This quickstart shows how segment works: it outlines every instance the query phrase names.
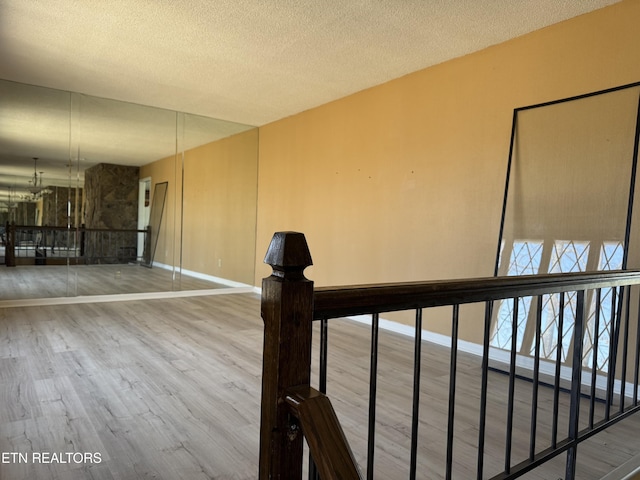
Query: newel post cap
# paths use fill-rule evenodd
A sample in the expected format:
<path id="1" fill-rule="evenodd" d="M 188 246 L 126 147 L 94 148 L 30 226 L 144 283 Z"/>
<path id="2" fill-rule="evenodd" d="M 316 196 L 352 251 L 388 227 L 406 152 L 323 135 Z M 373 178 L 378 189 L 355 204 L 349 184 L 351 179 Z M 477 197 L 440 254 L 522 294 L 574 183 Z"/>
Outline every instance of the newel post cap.
<path id="1" fill-rule="evenodd" d="M 263 263 L 269 264 L 275 271 L 302 271 L 307 267 L 313 264 L 308 246 L 304 234 L 297 232 L 276 232 L 273 236 Z"/>

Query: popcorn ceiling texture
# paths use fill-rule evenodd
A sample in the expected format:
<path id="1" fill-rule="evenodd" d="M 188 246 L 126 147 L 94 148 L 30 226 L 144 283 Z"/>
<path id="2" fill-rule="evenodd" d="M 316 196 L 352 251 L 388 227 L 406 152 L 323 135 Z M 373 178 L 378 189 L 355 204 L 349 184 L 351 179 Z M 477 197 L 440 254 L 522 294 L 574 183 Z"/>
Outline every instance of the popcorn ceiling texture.
<path id="1" fill-rule="evenodd" d="M 262 125 L 444 61 L 476 51 L 578 15 L 615 3 L 615 0 L 320 0 L 179 0 L 60 0 L 52 2 L 13 0 L 0 0 L 0 78 L 199 114 L 254 125 Z"/>

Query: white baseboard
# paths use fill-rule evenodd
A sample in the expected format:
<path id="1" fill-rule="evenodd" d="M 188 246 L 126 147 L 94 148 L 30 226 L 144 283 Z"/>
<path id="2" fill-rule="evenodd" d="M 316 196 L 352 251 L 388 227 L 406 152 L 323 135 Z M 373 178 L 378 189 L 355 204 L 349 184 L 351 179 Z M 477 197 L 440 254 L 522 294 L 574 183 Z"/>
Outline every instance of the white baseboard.
<path id="1" fill-rule="evenodd" d="M 495 369 L 508 372 L 510 361 L 510 351 L 489 347 L 489 366 Z M 415 328 L 410 326 L 386 319 L 379 318 L 379 328 L 415 339 Z M 534 370 L 534 358 L 517 354 L 516 359 L 516 374 L 524 377 L 531 378 Z M 451 348 L 451 337 L 424 329 L 421 335 L 422 340 L 427 342 Z M 539 369 L 541 382 L 552 383 L 555 376 L 555 363 L 541 359 Z M 481 357 L 483 353 L 483 345 L 463 340 L 458 340 L 458 351 Z M 596 375 L 596 398 L 605 398 L 607 386 L 607 377 L 603 375 Z M 561 388 L 567 389 L 571 387 L 572 369 L 566 366 L 562 366 L 560 372 Z M 589 394 L 592 378 L 591 372 L 582 371 L 582 392 Z M 347 317 L 353 321 L 371 325 L 371 314 Z M 625 398 L 633 399 L 633 383 L 625 382 Z M 622 384 L 620 380 L 614 380 L 614 395 L 619 397 Z"/>
<path id="2" fill-rule="evenodd" d="M 217 283 L 231 287 L 244 288 L 249 287 L 253 289 L 254 287 L 248 284 L 243 283 L 235 281 L 198 272 L 185 269 L 182 269 L 180 274 L 184 275 L 215 283 Z M 172 270 L 175 268 L 171 265 L 164 264 L 157 262 L 153 262 L 152 266 L 168 270 Z"/>

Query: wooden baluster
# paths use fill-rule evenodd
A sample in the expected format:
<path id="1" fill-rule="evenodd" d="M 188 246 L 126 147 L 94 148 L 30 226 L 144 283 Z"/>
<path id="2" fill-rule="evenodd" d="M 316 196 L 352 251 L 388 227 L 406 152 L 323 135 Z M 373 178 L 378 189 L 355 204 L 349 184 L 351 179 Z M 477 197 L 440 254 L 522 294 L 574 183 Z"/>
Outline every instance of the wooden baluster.
<path id="1" fill-rule="evenodd" d="M 263 279 L 261 311 L 265 330 L 264 339 L 259 478 L 263 480 L 272 479 L 302 479 L 303 438 L 297 419 L 289 413 L 289 408 L 285 401 L 285 391 L 291 387 L 310 386 L 311 343 L 313 296 L 313 283 L 304 277 L 304 269 L 313 264 L 304 235 L 296 232 L 279 232 L 274 234 L 264 261 L 274 269 L 270 277 Z"/>

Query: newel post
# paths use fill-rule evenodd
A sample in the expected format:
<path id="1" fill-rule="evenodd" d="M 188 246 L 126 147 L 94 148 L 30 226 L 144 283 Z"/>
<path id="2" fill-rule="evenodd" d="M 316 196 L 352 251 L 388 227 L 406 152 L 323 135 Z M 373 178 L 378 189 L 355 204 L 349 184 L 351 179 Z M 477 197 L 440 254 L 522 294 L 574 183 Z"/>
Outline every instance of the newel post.
<path id="1" fill-rule="evenodd" d="M 276 232 L 273 237 L 264 261 L 273 268 L 273 273 L 262 281 L 262 293 L 261 312 L 264 323 L 264 337 L 259 476 L 260 480 L 277 479 L 301 479 L 303 458 L 303 436 L 297 421 L 290 413 L 284 398 L 284 390 L 297 386 L 310 386 L 311 343 L 313 296 L 313 282 L 304 277 L 304 269 L 313 264 L 304 234 L 295 232 Z"/>

